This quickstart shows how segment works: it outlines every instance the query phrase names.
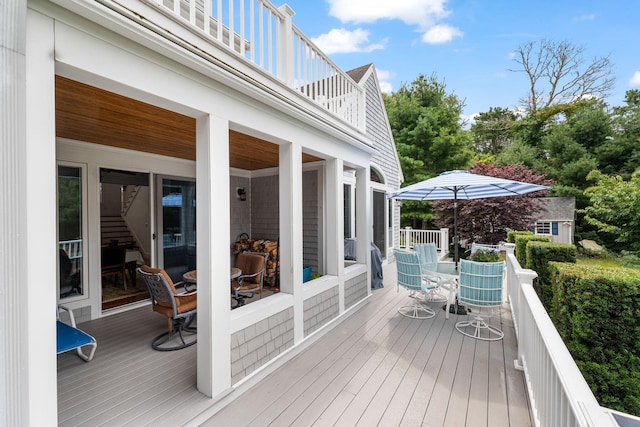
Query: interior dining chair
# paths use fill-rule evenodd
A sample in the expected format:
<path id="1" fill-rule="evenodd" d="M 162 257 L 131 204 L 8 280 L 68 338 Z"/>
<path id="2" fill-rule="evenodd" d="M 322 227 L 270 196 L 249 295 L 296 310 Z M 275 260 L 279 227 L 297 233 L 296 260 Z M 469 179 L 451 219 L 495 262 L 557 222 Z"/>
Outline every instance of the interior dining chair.
<path id="1" fill-rule="evenodd" d="M 460 266 L 460 274 L 458 294 L 459 302 L 474 308 L 471 320 L 467 320 L 456 323 L 456 329 L 463 334 L 473 338 L 492 341 L 503 339 L 504 333 L 500 328 L 488 324 L 485 318 L 490 317 L 495 309 L 500 309 L 503 302 L 502 294 L 503 286 L 504 262 L 478 262 L 462 259 Z"/>
<path id="2" fill-rule="evenodd" d="M 241 270 L 242 274 L 231 281 L 231 293 L 232 297 L 236 302 L 235 308 L 242 306 L 246 303 L 246 299 L 253 298 L 257 293 L 261 299 L 265 273 L 267 253 L 249 252 L 242 252 L 237 255 L 235 267 Z"/>
<path id="3" fill-rule="evenodd" d="M 121 275 L 123 283 L 124 290 L 127 290 L 126 273 L 127 269 L 126 262 L 126 246 L 122 245 L 118 245 L 114 246 L 110 245 L 108 246 L 102 247 L 101 260 L 101 276 L 104 277 L 106 276 Z"/>
<path id="4" fill-rule="evenodd" d="M 425 293 L 437 286 L 425 280 L 423 276 L 420 261 L 418 255 L 414 252 L 395 248 L 394 255 L 396 260 L 397 274 L 397 284 L 398 288 L 403 287 L 409 291 L 409 296 L 412 302 L 409 304 L 401 306 L 398 311 L 402 316 L 418 319 L 427 319 L 435 316 L 435 312 L 426 305 L 425 297 Z"/>
<path id="5" fill-rule="evenodd" d="M 171 351 L 189 347 L 197 342 L 197 328 L 192 325 L 197 313 L 197 291 L 178 293 L 171 279 L 164 270 L 143 265 L 137 269 L 147 286 L 151 297 L 153 311 L 157 312 L 167 317 L 168 331 L 157 336 L 152 342 L 152 348 L 159 351 Z M 172 342 L 177 339 L 177 343 Z"/>

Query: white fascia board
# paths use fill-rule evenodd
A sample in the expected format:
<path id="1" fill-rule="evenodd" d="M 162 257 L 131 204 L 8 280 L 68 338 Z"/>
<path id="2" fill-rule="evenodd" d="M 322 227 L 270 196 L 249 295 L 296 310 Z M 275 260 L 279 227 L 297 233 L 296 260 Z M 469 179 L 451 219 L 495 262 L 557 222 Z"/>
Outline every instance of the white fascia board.
<path id="1" fill-rule="evenodd" d="M 147 5 L 148 13 L 143 17 L 129 9 L 113 2 L 86 2 L 79 0 L 53 0 L 52 2 L 110 30 L 124 37 L 177 62 L 200 74 L 248 96 L 255 100 L 319 129 L 346 143 L 365 151 L 373 153 L 373 142 L 364 134 L 318 106 L 302 94 L 286 86 L 278 79 L 266 72 L 241 61 L 211 43 L 211 47 L 216 49 L 216 57 L 174 35 L 184 28 Z M 30 5 L 45 9 L 57 15 L 66 15 L 58 11 L 52 11 L 51 5 L 47 5 L 39 0 L 31 0 Z M 171 31 L 154 24 L 162 21 L 171 27 Z M 73 23 L 77 29 L 82 23 Z M 136 1 L 135 4 L 138 8 L 141 2 Z"/>

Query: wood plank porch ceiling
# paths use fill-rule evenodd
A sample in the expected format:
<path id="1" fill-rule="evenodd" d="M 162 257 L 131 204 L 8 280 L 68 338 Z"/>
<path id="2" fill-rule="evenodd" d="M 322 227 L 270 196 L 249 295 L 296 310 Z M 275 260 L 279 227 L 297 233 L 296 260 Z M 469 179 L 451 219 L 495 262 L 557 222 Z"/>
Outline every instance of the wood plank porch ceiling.
<path id="1" fill-rule="evenodd" d="M 56 76 L 55 88 L 56 104 L 56 136 L 76 140 L 190 160 L 196 160 L 196 119 L 60 76 Z M 230 130 L 229 139 L 230 167 L 251 171 L 277 167 L 279 162 L 278 145 L 246 134 Z M 319 161 L 318 157 L 303 152 L 303 163 Z"/>

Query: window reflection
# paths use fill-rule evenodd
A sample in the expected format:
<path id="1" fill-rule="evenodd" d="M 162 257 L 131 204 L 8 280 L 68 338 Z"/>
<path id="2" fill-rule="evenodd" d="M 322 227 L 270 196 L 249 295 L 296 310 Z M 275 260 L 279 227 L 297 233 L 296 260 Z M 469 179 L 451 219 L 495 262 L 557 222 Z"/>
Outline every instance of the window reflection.
<path id="1" fill-rule="evenodd" d="M 58 254 L 59 260 L 59 295 L 61 299 L 85 294 L 81 270 L 83 264 L 82 211 L 82 171 L 81 167 L 65 166 L 58 166 L 58 229 L 59 249 Z"/>

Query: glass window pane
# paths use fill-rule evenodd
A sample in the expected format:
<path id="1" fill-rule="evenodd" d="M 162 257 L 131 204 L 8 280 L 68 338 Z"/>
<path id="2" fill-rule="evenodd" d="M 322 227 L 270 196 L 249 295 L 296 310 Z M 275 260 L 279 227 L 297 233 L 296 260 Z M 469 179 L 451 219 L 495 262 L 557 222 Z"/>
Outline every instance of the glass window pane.
<path id="1" fill-rule="evenodd" d="M 351 214 L 351 186 L 344 183 L 343 188 L 344 198 L 343 203 L 344 201 L 343 207 L 344 221 L 343 226 L 344 224 L 344 238 L 348 238 L 352 237 L 351 222 L 352 219 Z"/>
<path id="2" fill-rule="evenodd" d="M 83 263 L 83 238 L 82 231 L 83 227 L 82 218 L 82 171 L 80 167 L 64 166 L 58 166 L 58 211 L 59 267 L 59 295 L 61 299 L 85 294 L 81 270 Z"/>

